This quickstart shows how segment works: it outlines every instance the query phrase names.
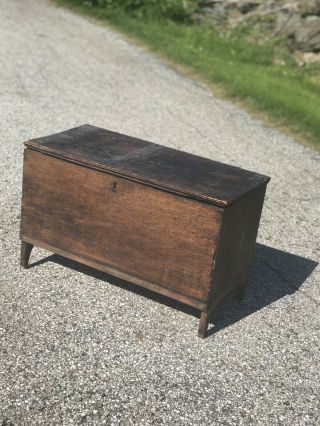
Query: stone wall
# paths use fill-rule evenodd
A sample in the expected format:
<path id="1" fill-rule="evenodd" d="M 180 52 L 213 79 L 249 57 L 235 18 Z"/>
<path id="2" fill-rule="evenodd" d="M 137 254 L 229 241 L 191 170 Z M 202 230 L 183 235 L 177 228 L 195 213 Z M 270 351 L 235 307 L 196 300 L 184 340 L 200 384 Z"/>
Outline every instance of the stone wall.
<path id="1" fill-rule="evenodd" d="M 282 36 L 287 38 L 289 45 L 295 50 L 300 50 L 306 52 L 320 52 L 320 0 L 218 0 L 204 1 L 202 11 L 196 16 L 196 20 L 207 21 L 213 20 L 221 22 L 227 25 L 227 27 L 233 27 L 248 22 L 254 25 L 259 25 L 263 31 L 266 31 L 275 36 Z"/>

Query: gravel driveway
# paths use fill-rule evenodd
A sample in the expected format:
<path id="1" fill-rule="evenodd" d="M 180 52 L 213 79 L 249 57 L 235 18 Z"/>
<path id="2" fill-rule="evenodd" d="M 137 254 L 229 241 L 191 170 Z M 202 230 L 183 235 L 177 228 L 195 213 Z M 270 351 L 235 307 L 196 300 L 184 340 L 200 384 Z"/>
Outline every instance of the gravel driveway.
<path id="1" fill-rule="evenodd" d="M 0 424 L 5 425 L 266 425 L 318 425 L 320 421 L 320 280 L 319 253 L 320 231 L 320 156 L 267 126 L 228 102 L 218 99 L 206 88 L 180 75 L 149 53 L 128 43 L 125 38 L 109 29 L 51 4 L 48 0 L 0 0 L 0 162 L 0 225 L 1 247 L 0 288 Z M 239 166 L 271 176 L 261 223 L 248 293 L 244 305 L 238 305 L 231 296 L 221 307 L 207 339 L 197 339 L 198 313 L 150 293 L 144 292 L 116 279 L 38 249 L 34 250 L 31 261 L 37 264 L 26 271 L 19 268 L 19 231 L 23 140 L 63 130 L 84 123 L 89 123 Z"/>

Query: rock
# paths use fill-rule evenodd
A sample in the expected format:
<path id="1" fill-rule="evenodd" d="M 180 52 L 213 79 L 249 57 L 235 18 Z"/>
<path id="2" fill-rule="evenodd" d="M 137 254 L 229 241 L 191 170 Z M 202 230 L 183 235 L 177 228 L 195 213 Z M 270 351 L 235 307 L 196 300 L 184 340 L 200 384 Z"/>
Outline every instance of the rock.
<path id="1" fill-rule="evenodd" d="M 224 27 L 226 30 L 248 24 L 253 30 L 264 34 L 268 37 L 278 35 L 284 36 L 288 39 L 287 44 L 292 48 L 301 50 L 303 52 L 320 52 L 320 0 L 211 0 L 204 3 L 203 9 L 198 16 L 201 22 L 209 22 L 218 23 L 223 32 Z"/>
<path id="2" fill-rule="evenodd" d="M 308 65 L 309 64 L 320 63 L 320 53 L 306 52 L 296 51 L 294 56 L 297 62 L 300 66 Z"/>
<path id="3" fill-rule="evenodd" d="M 231 28 L 233 28 L 240 24 L 242 21 L 243 23 L 243 15 L 239 9 L 235 8 L 232 8 L 228 13 L 228 17 L 229 23 Z"/>
<path id="4" fill-rule="evenodd" d="M 303 24 L 301 16 L 297 13 L 289 14 L 285 12 L 283 12 L 278 14 L 277 24 L 276 26 L 275 35 L 283 35 L 292 38 L 294 37 L 297 31 L 301 26 Z"/>
<path id="5" fill-rule="evenodd" d="M 218 20 L 226 20 L 228 17 L 227 6 L 221 1 L 222 2 L 218 2 L 214 3 L 214 7 L 211 8 L 211 12 L 208 13 L 210 13 Z"/>
<path id="6" fill-rule="evenodd" d="M 300 2 L 298 1 L 290 1 L 288 2 L 287 2 L 282 5 L 280 5 L 280 10 L 281 12 L 285 12 L 291 14 L 300 13 Z"/>
<path id="7" fill-rule="evenodd" d="M 300 13 L 304 16 L 313 15 L 320 15 L 320 0 L 301 0 L 299 5 L 299 9 Z"/>
<path id="8" fill-rule="evenodd" d="M 204 4 L 200 11 L 195 14 L 193 18 L 196 23 L 207 23 L 211 21 L 216 22 L 223 21 L 227 21 L 228 17 L 228 13 L 227 9 L 228 5 L 225 1 L 221 0 L 222 1 L 210 1 Z"/>
<path id="9" fill-rule="evenodd" d="M 320 17 L 312 17 L 304 19 L 303 23 L 296 31 L 294 37 L 295 46 L 301 50 L 309 52 L 320 52 Z"/>
<path id="10" fill-rule="evenodd" d="M 258 1 L 251 1 L 245 0 L 241 0 L 237 2 L 237 7 L 241 12 L 245 14 L 250 12 L 258 7 L 261 3 Z"/>

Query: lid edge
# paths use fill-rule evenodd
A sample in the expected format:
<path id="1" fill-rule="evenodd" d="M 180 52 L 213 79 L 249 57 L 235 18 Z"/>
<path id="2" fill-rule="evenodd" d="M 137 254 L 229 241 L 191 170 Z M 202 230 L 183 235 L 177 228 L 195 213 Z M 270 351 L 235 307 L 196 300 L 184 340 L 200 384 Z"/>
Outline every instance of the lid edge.
<path id="1" fill-rule="evenodd" d="M 224 200 L 189 191 L 186 191 L 178 187 L 171 185 L 165 185 L 156 180 L 144 178 L 138 175 L 128 173 L 128 171 L 110 167 L 88 160 L 83 160 L 82 158 L 72 154 L 68 154 L 67 156 L 62 155 L 61 152 L 48 148 L 50 147 L 39 146 L 35 141 L 38 139 L 31 139 L 22 143 L 28 148 L 40 152 L 44 154 L 53 156 L 60 159 L 101 171 L 108 173 L 140 183 L 157 188 L 158 189 L 173 193 L 177 195 L 184 196 L 194 200 L 199 201 L 222 208 L 227 208 L 239 200 L 244 194 L 241 194 L 232 200 Z M 262 179 L 255 187 L 250 188 L 250 192 L 269 182 L 271 178 L 270 177 L 253 172 Z"/>

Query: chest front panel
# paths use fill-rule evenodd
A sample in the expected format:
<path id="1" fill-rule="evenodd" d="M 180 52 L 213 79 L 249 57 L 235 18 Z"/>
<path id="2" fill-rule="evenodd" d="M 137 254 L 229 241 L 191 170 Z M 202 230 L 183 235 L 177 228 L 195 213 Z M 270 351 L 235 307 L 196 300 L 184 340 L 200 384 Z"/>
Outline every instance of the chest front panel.
<path id="1" fill-rule="evenodd" d="M 164 287 L 197 300 L 205 300 L 209 290 L 214 258 L 221 221 L 221 210 L 215 207 L 156 189 L 122 178 L 65 161 L 27 148 L 25 153 L 22 213 L 22 237 L 40 241 L 46 244 L 108 266 L 133 276 Z"/>

